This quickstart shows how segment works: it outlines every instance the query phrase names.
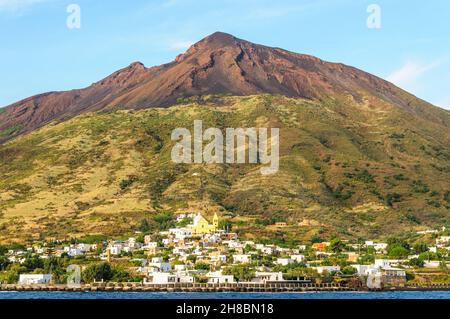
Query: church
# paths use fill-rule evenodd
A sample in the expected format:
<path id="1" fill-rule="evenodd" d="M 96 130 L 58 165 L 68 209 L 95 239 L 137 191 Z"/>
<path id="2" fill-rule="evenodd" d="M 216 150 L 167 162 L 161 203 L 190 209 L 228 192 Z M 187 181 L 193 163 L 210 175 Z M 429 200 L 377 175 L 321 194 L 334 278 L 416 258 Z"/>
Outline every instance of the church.
<path id="1" fill-rule="evenodd" d="M 206 220 L 200 213 L 195 216 L 193 220 L 192 231 L 194 235 L 199 235 L 210 234 L 216 232 L 219 228 L 219 218 L 217 214 L 218 213 L 215 213 L 213 219 L 212 223 L 211 223 L 207 220 Z"/>

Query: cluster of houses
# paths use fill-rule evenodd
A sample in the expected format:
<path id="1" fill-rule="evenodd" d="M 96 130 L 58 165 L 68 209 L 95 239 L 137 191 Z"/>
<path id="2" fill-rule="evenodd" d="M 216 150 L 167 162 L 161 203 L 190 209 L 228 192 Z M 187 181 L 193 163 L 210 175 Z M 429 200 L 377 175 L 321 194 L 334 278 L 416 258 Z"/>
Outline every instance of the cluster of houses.
<path id="1" fill-rule="evenodd" d="M 237 234 L 219 229 L 219 218 L 216 213 L 210 223 L 202 214 L 187 213 L 179 215 L 177 219 L 178 224 L 183 226 L 160 232 L 157 242 L 152 234 L 145 236 L 142 242 L 133 237 L 123 241 L 111 241 L 103 245 L 79 243 L 55 249 L 51 252 L 45 247 L 35 247 L 28 249 L 46 259 L 51 254 L 58 256 L 65 254 L 72 257 L 87 255 L 95 256 L 103 260 L 122 257 L 126 253 L 132 256 L 134 252 L 143 251 L 145 258 L 133 258 L 139 265 L 132 270 L 138 273 L 144 278 L 144 283 L 158 284 L 181 283 L 194 283 L 200 277 L 208 283 L 222 284 L 236 282 L 236 277 L 224 272 L 225 268 L 235 265 L 250 265 L 254 271 L 251 281 L 261 283 L 285 281 L 283 273 L 272 269 L 276 266 L 302 265 L 302 267 L 314 269 L 318 275 L 342 272 L 341 266 L 335 265 L 324 265 L 322 261 L 334 254 L 327 249 L 330 243 L 326 242 L 313 244 L 312 246 L 300 245 L 294 248 L 285 248 L 272 244 L 264 244 L 239 240 Z M 360 256 L 358 252 L 361 248 L 373 247 L 376 253 L 381 255 L 386 252 L 388 244 L 367 241 L 363 244 L 347 244 L 351 251 L 343 252 L 347 257 L 347 261 L 359 276 L 367 278 L 367 285 L 375 287 L 382 281 L 398 285 L 406 280 L 407 260 L 376 259 L 371 265 L 357 264 Z M 20 283 L 47 283 L 51 281 L 51 275 L 20 275 Z M 450 236 L 441 236 L 436 239 L 436 246 L 430 248 L 430 252 L 440 249 L 450 250 Z M 9 251 L 10 262 L 22 262 L 27 251 Z M 424 267 L 439 267 L 439 261 L 428 261 Z M 269 257 L 273 267 L 258 262 L 264 257 Z M 204 267 L 195 267 L 200 263 Z"/>

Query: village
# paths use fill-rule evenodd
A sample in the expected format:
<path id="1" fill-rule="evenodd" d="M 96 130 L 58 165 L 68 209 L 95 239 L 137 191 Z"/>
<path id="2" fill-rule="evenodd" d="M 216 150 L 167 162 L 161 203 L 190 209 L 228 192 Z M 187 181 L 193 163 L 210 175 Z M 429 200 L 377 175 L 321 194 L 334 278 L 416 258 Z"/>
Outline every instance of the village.
<path id="1" fill-rule="evenodd" d="M 220 228 L 220 218 L 216 213 L 210 221 L 199 213 L 184 213 L 176 216 L 176 227 L 161 231 L 156 235 L 139 233 L 125 240 L 106 240 L 98 242 L 46 243 L 29 247 L 19 247 L 0 250 L 0 284 L 47 285 L 71 281 L 73 283 L 136 282 L 140 285 L 200 284 L 211 284 L 221 286 L 240 283 L 265 284 L 285 284 L 338 283 L 360 289 L 378 289 L 410 286 L 418 283 L 418 277 L 429 282 L 432 275 L 439 274 L 438 278 L 444 278 L 440 284 L 448 285 L 450 238 L 446 229 L 422 231 L 420 235 L 432 235 L 436 238 L 433 246 L 421 243 L 412 246 L 400 240 L 385 242 L 368 241 L 353 243 L 338 239 L 287 248 L 272 244 L 266 244 L 240 240 L 237 234 Z M 71 270 L 79 271 L 76 275 L 64 273 L 68 265 Z"/>

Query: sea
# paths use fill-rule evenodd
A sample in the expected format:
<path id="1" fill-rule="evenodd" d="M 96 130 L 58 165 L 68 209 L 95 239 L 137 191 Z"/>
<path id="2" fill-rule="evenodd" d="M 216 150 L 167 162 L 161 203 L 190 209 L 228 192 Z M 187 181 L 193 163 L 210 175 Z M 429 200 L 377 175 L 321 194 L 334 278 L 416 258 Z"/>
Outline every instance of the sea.
<path id="1" fill-rule="evenodd" d="M 214 299 L 218 300 L 223 299 L 338 299 L 424 299 L 428 300 L 435 299 L 445 299 L 450 300 L 450 291 L 398 291 L 376 292 L 312 292 L 278 293 L 246 293 L 224 292 L 214 293 L 178 292 L 74 292 L 20 292 L 9 291 L 5 292 L 0 292 L 0 300 L 15 299 L 42 299 L 51 300 L 82 299 L 86 300 L 93 299 L 102 299 L 106 300 L 110 299 L 121 300 L 119 299 L 134 300 L 173 299 Z"/>

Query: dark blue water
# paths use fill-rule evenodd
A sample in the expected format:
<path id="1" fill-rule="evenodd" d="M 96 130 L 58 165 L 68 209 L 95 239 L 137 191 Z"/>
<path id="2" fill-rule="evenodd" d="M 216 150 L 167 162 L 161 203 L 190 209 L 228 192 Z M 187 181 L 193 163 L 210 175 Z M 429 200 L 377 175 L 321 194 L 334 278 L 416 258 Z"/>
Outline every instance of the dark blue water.
<path id="1" fill-rule="evenodd" d="M 0 292 L 0 299 L 450 299 L 450 292 L 434 291 L 429 291 L 419 292 L 413 291 L 403 292 L 397 291 L 395 292 L 318 292 L 296 293 L 176 293 L 132 292 Z"/>

